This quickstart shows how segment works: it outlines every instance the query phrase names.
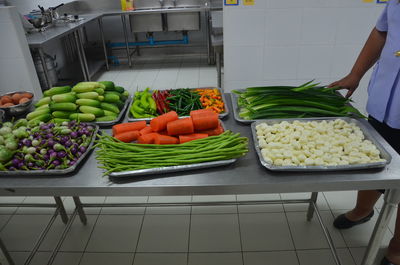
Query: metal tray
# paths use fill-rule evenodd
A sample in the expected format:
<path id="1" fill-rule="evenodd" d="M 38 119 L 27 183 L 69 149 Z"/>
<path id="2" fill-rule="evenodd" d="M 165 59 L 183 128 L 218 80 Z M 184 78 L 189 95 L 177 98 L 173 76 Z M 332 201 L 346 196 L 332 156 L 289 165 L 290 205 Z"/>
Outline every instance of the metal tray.
<path id="1" fill-rule="evenodd" d="M 121 110 L 118 116 L 115 120 L 111 121 L 93 122 L 96 124 L 100 126 L 101 127 L 105 127 L 112 126 L 118 123 L 124 116 L 126 111 L 130 105 L 131 99 L 132 99 L 130 95 L 126 100 L 124 106 Z"/>
<path id="2" fill-rule="evenodd" d="M 224 103 L 225 108 L 225 112 L 220 114 L 219 113 L 219 118 L 222 119 L 224 119 L 229 113 L 229 109 L 225 96 L 224 92 L 222 88 L 218 88 L 219 92 L 220 90 L 222 100 Z M 133 98 L 132 100 L 126 115 L 128 121 L 130 122 L 141 121 L 145 120 L 146 121 L 151 121 L 152 118 L 142 118 L 136 119 L 138 118 L 133 118 L 129 111 L 131 107 L 134 102 Z M 202 88 L 197 88 L 200 89 L 215 89 L 215 87 L 200 87 Z M 179 116 L 182 118 L 189 117 L 187 116 Z M 196 88 L 190 88 L 193 89 L 198 89 Z M 151 89 L 150 92 L 152 92 Z"/>
<path id="3" fill-rule="evenodd" d="M 253 122 L 258 121 L 256 120 L 248 120 L 244 119 L 239 116 L 240 111 L 240 107 L 238 105 L 238 100 L 239 96 L 237 94 L 233 93 L 231 93 L 231 98 L 232 106 L 234 117 L 235 120 L 242 123 L 246 124 L 250 124 Z M 246 91 L 243 89 L 241 89 L 237 91 Z"/>
<path id="4" fill-rule="evenodd" d="M 227 165 L 234 163 L 238 159 L 231 159 L 227 160 L 224 160 L 208 162 L 185 165 L 173 166 L 157 168 L 147 169 L 136 170 L 132 171 L 116 172 L 110 173 L 109 176 L 113 178 L 121 178 L 135 176 L 147 175 L 156 174 L 160 174 L 185 171 L 197 169 L 209 168 Z M 220 123 L 224 130 L 227 130 L 224 124 L 220 119 Z"/>
<path id="5" fill-rule="evenodd" d="M 92 138 L 86 151 L 77 161 L 74 165 L 68 168 L 64 169 L 41 170 L 28 170 L 4 171 L 0 171 L 0 177 L 14 177 L 25 176 L 29 177 L 34 176 L 46 176 L 63 175 L 74 172 L 82 162 L 89 154 L 92 150 L 93 145 L 96 138 L 96 136 L 99 130 L 99 126 L 95 124 L 91 124 L 95 127 L 92 137 Z"/>
<path id="6" fill-rule="evenodd" d="M 165 167 L 150 169 L 144 169 L 132 171 L 118 172 L 114 172 L 108 175 L 111 177 L 114 178 L 122 178 L 135 176 L 150 175 L 170 173 L 175 172 L 179 172 L 191 170 L 209 168 L 227 165 L 234 163 L 237 159 L 231 159 L 229 160 L 225 160 L 209 162 L 192 164 L 188 165 L 184 165 Z"/>
<path id="7" fill-rule="evenodd" d="M 319 118 L 305 118 L 283 119 L 278 119 L 260 120 L 255 122 L 251 124 L 251 129 L 256 152 L 259 158 L 261 164 L 268 169 L 272 171 L 335 171 L 356 170 L 378 168 L 382 168 L 391 162 L 392 157 L 386 150 L 373 136 L 370 128 L 367 127 L 358 120 L 353 118 L 347 117 L 323 117 Z M 311 121 L 334 120 L 337 119 L 341 119 L 349 123 L 357 125 L 361 130 L 364 133 L 365 139 L 370 140 L 377 148 L 381 154 L 381 158 L 386 160 L 385 162 L 381 162 L 362 164 L 351 165 L 329 166 L 276 166 L 265 161 L 261 153 L 261 150 L 259 146 L 258 141 L 256 130 L 256 126 L 261 123 L 266 123 L 272 125 L 283 121 L 287 121 L 290 123 L 296 120 L 306 122 Z"/>

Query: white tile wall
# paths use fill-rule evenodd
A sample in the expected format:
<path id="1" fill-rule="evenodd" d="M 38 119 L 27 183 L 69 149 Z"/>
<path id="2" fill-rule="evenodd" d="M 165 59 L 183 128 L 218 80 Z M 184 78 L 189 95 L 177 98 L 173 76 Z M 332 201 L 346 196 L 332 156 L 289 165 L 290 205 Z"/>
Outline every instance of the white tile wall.
<path id="1" fill-rule="evenodd" d="M 14 7 L 0 7 L 0 58 L 0 89 L 1 93 L 10 92 L 18 90 L 32 91 L 38 98 L 41 94 L 40 86 L 29 50 L 28 44 L 25 37 L 19 15 Z"/>
<path id="2" fill-rule="evenodd" d="M 384 6 L 372 3 L 364 3 L 360 0 L 256 0 L 256 5 L 250 6 L 224 7 L 224 30 L 225 62 L 224 80 L 225 90 L 239 89 L 248 86 L 285 84 L 290 85 L 297 85 L 309 80 L 313 79 L 326 85 L 343 77 L 349 72 Z M 355 105 L 361 110 L 365 111 L 367 96 L 367 86 L 370 74 L 368 72 L 360 84 L 359 90 L 354 94 Z M 260 25 L 263 19 L 265 25 Z"/>

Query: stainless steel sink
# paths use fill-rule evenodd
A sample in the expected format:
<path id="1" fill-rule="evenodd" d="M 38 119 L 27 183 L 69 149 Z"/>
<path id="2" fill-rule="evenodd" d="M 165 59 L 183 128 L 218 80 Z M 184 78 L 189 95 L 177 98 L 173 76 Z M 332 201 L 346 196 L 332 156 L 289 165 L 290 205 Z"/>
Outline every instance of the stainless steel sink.
<path id="1" fill-rule="evenodd" d="M 177 12 L 161 14 L 162 13 L 146 14 L 138 14 L 130 15 L 131 28 L 133 32 L 157 32 L 165 30 L 168 31 L 183 31 L 200 30 L 200 12 L 185 12 L 186 8 L 200 7 L 204 0 L 135 0 L 135 9 L 138 10 L 150 10 L 148 11 L 159 9 L 177 9 Z"/>
<path id="2" fill-rule="evenodd" d="M 130 15 L 130 20 L 132 32 L 158 32 L 163 31 L 164 27 L 163 28 L 163 23 L 162 14 L 137 14 L 133 15 Z M 140 10 L 148 10 L 161 9 L 163 1 L 158 0 L 134 0 L 135 9 Z"/>
<path id="3" fill-rule="evenodd" d="M 204 1 L 200 0 L 164 0 L 164 8 L 181 9 L 181 11 L 172 13 L 167 13 L 166 15 L 167 31 L 189 31 L 200 30 L 200 12 L 185 12 L 185 9 L 189 8 L 198 7 L 204 5 Z"/>

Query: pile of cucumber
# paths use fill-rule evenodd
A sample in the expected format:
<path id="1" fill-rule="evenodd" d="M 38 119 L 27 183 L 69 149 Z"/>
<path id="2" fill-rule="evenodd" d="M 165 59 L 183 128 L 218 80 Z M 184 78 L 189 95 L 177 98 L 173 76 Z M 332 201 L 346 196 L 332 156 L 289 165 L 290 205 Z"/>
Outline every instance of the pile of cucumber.
<path id="1" fill-rule="evenodd" d="M 54 87 L 44 92 L 44 97 L 35 104 L 36 109 L 32 112 L 28 114 L 26 118 L 32 123 L 41 122 L 47 122 L 51 121 L 56 123 L 60 123 L 66 121 L 75 120 L 85 122 L 103 122 L 116 120 L 120 112 L 129 96 L 129 93 L 124 88 L 117 86 L 111 81 L 102 81 L 98 82 L 81 82 L 72 87 L 68 86 L 58 87 Z"/>

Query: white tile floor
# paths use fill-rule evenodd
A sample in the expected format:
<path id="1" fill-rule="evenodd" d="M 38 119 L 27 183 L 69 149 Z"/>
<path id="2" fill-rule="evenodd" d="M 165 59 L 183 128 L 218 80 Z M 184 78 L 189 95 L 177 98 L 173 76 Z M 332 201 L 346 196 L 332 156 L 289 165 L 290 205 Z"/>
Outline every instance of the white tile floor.
<path id="1" fill-rule="evenodd" d="M 330 265 L 334 263 L 320 227 L 315 219 L 310 222 L 305 221 L 307 205 L 278 205 L 234 206 L 206 206 L 107 208 L 86 209 L 88 216 L 87 226 L 81 224 L 77 217 L 53 264 L 58 265 L 230 265 Z M 216 86 L 216 69 L 206 64 L 206 59 L 200 56 L 193 59 L 182 57 L 174 57 L 173 62 L 166 60 L 159 62 L 153 60 L 136 62 L 132 70 L 122 65 L 97 76 L 98 80 L 111 80 L 131 91 L 148 87 L 159 89 L 182 87 Z M 344 265 L 360 265 L 376 216 L 372 221 L 347 231 L 338 231 L 331 225 L 335 215 L 353 207 L 356 191 L 328 192 L 320 193 L 318 204 Z M 18 207 L 20 208 L 0 208 L 0 237 L 4 240 L 17 264 L 21 265 L 34 244 L 37 237 L 51 216 L 51 212 L 47 209 Z M 81 198 L 85 202 L 169 202 L 259 200 L 304 198 L 311 194 L 301 193 L 299 194 L 271 194 L 207 196 L 153 197 L 101 197 Z M 59 217 L 52 227 L 31 265 L 44 265 L 64 227 Z M 42 197 L 0 197 L 0 202 L 40 202 L 47 203 L 53 199 Z M 392 234 L 394 222 L 392 221 L 384 241 L 380 255 L 382 256 Z M 72 198 L 64 198 L 65 205 L 69 213 L 74 209 Z M 376 205 L 378 213 L 381 202 Z"/>

